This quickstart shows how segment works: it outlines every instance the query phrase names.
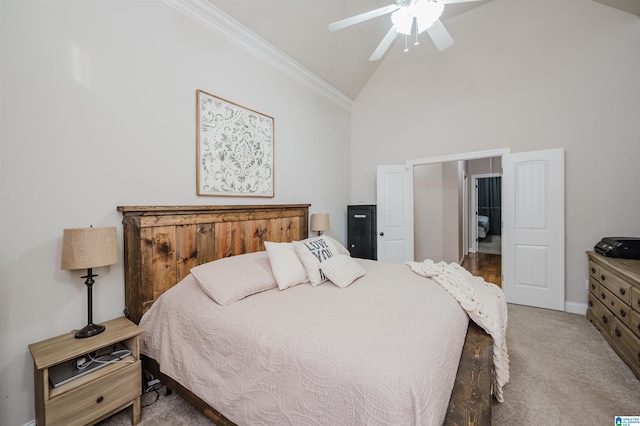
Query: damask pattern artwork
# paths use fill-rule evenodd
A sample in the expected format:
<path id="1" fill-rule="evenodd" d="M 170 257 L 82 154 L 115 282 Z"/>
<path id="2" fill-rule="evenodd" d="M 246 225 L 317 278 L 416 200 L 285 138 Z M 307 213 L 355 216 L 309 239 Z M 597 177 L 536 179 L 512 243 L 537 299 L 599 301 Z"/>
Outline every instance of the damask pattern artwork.
<path id="1" fill-rule="evenodd" d="M 197 91 L 197 194 L 211 196 L 241 196 L 274 197 L 274 136 L 274 118 L 199 90 Z"/>

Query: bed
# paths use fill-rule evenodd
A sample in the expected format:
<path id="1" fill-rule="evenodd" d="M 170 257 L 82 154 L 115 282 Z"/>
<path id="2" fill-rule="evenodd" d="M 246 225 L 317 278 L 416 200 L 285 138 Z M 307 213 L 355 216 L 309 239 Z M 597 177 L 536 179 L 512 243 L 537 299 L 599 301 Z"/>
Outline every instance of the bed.
<path id="1" fill-rule="evenodd" d="M 344 424 L 389 424 L 402 418 L 402 424 L 438 424 L 457 425 L 490 425 L 491 413 L 492 339 L 468 318 L 442 290 L 400 265 L 385 265 L 380 262 L 357 260 L 366 274 L 344 290 L 326 282 L 315 287 L 306 283 L 284 290 L 273 288 L 222 306 L 213 301 L 195 281 L 190 269 L 217 263 L 212 260 L 234 257 L 241 261 L 248 252 L 264 259 L 265 242 L 290 242 L 308 238 L 308 204 L 290 205 L 150 207 L 130 206 L 117 208 L 123 215 L 125 256 L 125 297 L 127 317 L 143 326 L 143 367 L 218 425 L 251 424 L 329 424 L 340 418 Z M 383 316 L 395 302 L 412 322 L 412 333 L 398 334 L 399 326 Z M 388 285 L 374 277 L 386 275 L 386 281 L 399 280 L 394 284 L 420 297 L 406 297 L 405 291 L 392 293 L 392 303 L 380 304 L 381 296 L 389 303 Z M 446 349 L 456 354 L 452 367 L 422 368 L 431 357 L 446 365 L 453 358 L 438 353 Z M 453 311 L 446 333 L 430 319 Z M 190 335 L 191 349 L 170 340 L 182 335 Z M 444 343 L 430 344 L 422 340 L 436 333 Z M 428 388 L 443 375 L 447 384 Z M 317 309 L 310 318 L 288 315 L 307 313 Z M 241 382 L 239 375 L 250 376 L 250 382 Z M 344 351 L 348 347 L 366 350 L 362 352 Z M 297 348 L 290 354 L 283 348 Z M 422 351 L 413 355 L 414 347 Z"/>
<path id="2" fill-rule="evenodd" d="M 482 215 L 478 215 L 478 238 L 485 238 L 488 234 L 490 227 L 489 225 L 490 221 L 489 217 L 487 216 Z"/>

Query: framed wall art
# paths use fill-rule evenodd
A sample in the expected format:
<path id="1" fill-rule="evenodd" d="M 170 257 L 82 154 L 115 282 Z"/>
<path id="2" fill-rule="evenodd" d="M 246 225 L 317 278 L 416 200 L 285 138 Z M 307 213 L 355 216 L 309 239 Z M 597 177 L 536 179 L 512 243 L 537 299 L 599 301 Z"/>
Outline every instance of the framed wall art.
<path id="1" fill-rule="evenodd" d="M 197 194 L 208 196 L 241 196 L 274 197 L 274 119 L 271 117 L 197 89 Z"/>

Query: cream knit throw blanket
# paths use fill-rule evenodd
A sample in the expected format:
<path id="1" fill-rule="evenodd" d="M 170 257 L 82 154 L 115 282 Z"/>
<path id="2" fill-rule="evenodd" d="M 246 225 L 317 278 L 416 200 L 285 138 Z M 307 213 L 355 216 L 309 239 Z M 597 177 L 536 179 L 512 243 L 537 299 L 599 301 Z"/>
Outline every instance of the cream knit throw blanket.
<path id="1" fill-rule="evenodd" d="M 480 277 L 474 276 L 456 263 L 436 262 L 428 259 L 422 262 L 405 262 L 417 274 L 430 278 L 435 281 L 455 298 L 473 321 L 485 330 L 493 339 L 493 362 L 494 366 L 493 387 L 493 394 L 499 402 L 503 402 L 503 387 L 509 380 L 509 359 L 506 342 L 507 316 L 507 306 L 503 291 L 496 285 L 487 283 Z"/>

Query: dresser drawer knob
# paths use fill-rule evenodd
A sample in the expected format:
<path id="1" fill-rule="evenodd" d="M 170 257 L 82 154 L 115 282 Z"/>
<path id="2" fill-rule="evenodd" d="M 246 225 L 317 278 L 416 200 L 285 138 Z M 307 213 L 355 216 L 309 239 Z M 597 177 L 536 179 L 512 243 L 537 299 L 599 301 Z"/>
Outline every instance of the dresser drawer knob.
<path id="1" fill-rule="evenodd" d="M 100 403 L 104 400 L 103 396 L 100 396 L 96 401 L 96 403 Z"/>
<path id="2" fill-rule="evenodd" d="M 593 307 L 593 303 L 590 299 L 588 302 L 589 307 Z M 640 325 L 639 326 L 640 328 Z"/>
<path id="3" fill-rule="evenodd" d="M 602 274 L 600 277 L 603 282 L 606 278 L 605 275 Z"/>
<path id="4" fill-rule="evenodd" d="M 601 294 L 601 298 L 604 299 L 606 299 L 606 295 L 603 291 Z"/>
<path id="5" fill-rule="evenodd" d="M 595 273 L 596 271 L 594 267 L 591 268 L 591 273 Z"/>
<path id="6" fill-rule="evenodd" d="M 619 291 L 621 295 L 625 295 L 626 293 L 626 289 L 622 288 L 620 288 Z"/>
<path id="7" fill-rule="evenodd" d="M 625 309 L 620 309 L 620 314 L 622 317 L 626 317 L 627 313 Z"/>
<path id="8" fill-rule="evenodd" d="M 604 315 L 603 314 L 602 319 L 605 324 L 608 323 L 608 319 L 606 315 Z"/>
<path id="9" fill-rule="evenodd" d="M 621 332 L 617 327 L 615 330 L 615 335 L 618 337 L 620 337 L 622 333 Z"/>
<path id="10" fill-rule="evenodd" d="M 595 284 L 592 283 L 591 286 L 591 287 L 594 291 L 596 287 Z M 640 301 L 639 302 L 640 304 Z"/>

